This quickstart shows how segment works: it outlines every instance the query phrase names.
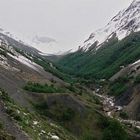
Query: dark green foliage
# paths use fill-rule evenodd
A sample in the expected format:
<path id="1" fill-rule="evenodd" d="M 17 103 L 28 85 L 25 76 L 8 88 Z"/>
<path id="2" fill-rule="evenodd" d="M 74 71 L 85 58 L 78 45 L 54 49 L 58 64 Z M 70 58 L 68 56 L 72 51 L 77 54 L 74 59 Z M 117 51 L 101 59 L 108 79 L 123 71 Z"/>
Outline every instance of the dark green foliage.
<path id="1" fill-rule="evenodd" d="M 67 108 L 62 114 L 61 120 L 62 119 L 64 121 L 69 121 L 73 119 L 75 115 L 75 113 L 71 108 Z"/>
<path id="2" fill-rule="evenodd" d="M 3 125 L 0 121 L 0 129 L 4 128 L 3 127 Z"/>
<path id="3" fill-rule="evenodd" d="M 115 39 L 110 40 L 110 43 L 103 44 L 105 45 L 95 53 L 90 51 L 91 52 L 86 52 L 78 51 L 74 53 L 69 54 L 65 56 L 60 60 L 57 62 L 60 67 L 63 71 L 77 76 L 78 77 L 82 77 L 86 79 L 92 79 L 90 80 L 99 79 L 103 79 L 103 78 L 107 79 L 114 75 L 116 72 L 120 70 L 120 66 L 125 66 L 136 61 L 136 60 L 140 59 L 140 34 L 139 32 L 137 33 L 132 33 L 132 34 L 121 41 L 118 41 Z"/>
<path id="4" fill-rule="evenodd" d="M 77 92 L 77 91 L 73 84 L 69 84 L 71 85 L 67 87 L 69 90 L 73 92 Z"/>
<path id="5" fill-rule="evenodd" d="M 126 134 L 125 130 L 119 122 L 113 119 L 109 119 L 104 117 L 99 117 L 98 120 L 98 125 L 101 129 L 102 127 L 103 133 L 103 135 L 102 140 L 127 140 L 127 132 Z"/>
<path id="6" fill-rule="evenodd" d="M 51 62 L 50 62 L 46 60 L 41 58 L 42 59 L 38 59 L 38 57 L 36 58 L 34 58 L 34 62 L 43 67 L 45 71 L 51 72 L 53 74 L 59 78 L 70 83 L 74 81 L 73 77 L 60 71 L 59 68 L 58 69 L 55 65 L 53 69 L 50 65 Z"/>
<path id="7" fill-rule="evenodd" d="M 135 84 L 139 84 L 140 82 L 140 75 L 139 75 L 135 78 L 134 82 Z"/>
<path id="8" fill-rule="evenodd" d="M 116 96 L 118 96 L 127 90 L 127 88 L 124 83 L 121 83 L 117 82 L 113 84 L 112 83 L 110 90 L 110 94 Z"/>
<path id="9" fill-rule="evenodd" d="M 109 126 L 108 127 L 104 129 L 103 135 L 103 139 L 101 140 L 127 140 L 128 138 L 127 139 L 127 134 L 120 124 L 120 123 L 114 120 L 112 120 L 109 122 Z"/>
<path id="10" fill-rule="evenodd" d="M 48 109 L 48 105 L 47 102 L 45 102 L 38 104 L 34 104 L 34 106 L 38 111 L 39 109 L 39 111 Z M 44 111 L 41 113 L 46 113 Z"/>
<path id="11" fill-rule="evenodd" d="M 110 82 L 109 89 L 110 90 L 109 94 L 114 96 L 118 96 L 125 92 L 128 88 L 127 83 L 129 82 L 129 78 L 127 77 L 123 77 L 119 78 L 113 82 L 111 84 Z"/>
<path id="12" fill-rule="evenodd" d="M 40 111 L 38 112 L 43 115 L 48 116 L 51 118 L 52 118 L 57 121 L 64 122 L 71 121 L 75 116 L 75 111 L 72 109 L 68 107 L 66 107 L 63 105 L 56 102 L 53 103 L 53 107 L 51 108 L 49 108 L 47 102 L 42 102 L 44 103 L 37 104 L 33 106 L 38 110 L 36 111 Z"/>
<path id="13" fill-rule="evenodd" d="M 82 140 L 96 140 L 96 139 L 93 134 L 87 132 L 87 133 L 84 134 Z"/>
<path id="14" fill-rule="evenodd" d="M 105 117 L 100 117 L 99 116 L 97 125 L 102 129 L 104 129 L 108 127 L 109 125 L 109 119 L 108 119 Z"/>
<path id="15" fill-rule="evenodd" d="M 0 98 L 5 101 L 8 102 L 13 102 L 13 100 L 9 97 L 7 92 L 6 92 L 2 89 L 0 87 Z"/>
<path id="16" fill-rule="evenodd" d="M 128 119 L 129 117 L 127 113 L 125 112 L 120 112 L 120 117 L 124 119 Z"/>
<path id="17" fill-rule="evenodd" d="M 6 111 L 7 113 L 8 114 L 16 120 L 18 121 L 22 121 L 22 118 L 18 113 L 11 109 L 7 109 Z"/>
<path id="18" fill-rule="evenodd" d="M 101 104 L 101 103 L 98 97 L 94 96 L 93 97 L 93 98 L 96 104 Z"/>
<path id="19" fill-rule="evenodd" d="M 44 93 L 64 93 L 65 92 L 64 89 L 61 88 L 57 88 L 53 86 L 55 85 L 50 85 L 44 84 L 44 85 L 37 83 L 28 82 L 26 86 L 24 88 L 25 90 L 33 92 Z"/>
<path id="20" fill-rule="evenodd" d="M 7 114 L 8 114 L 16 120 L 18 121 L 22 121 L 21 116 L 15 112 L 14 111 L 13 109 L 9 108 L 6 109 Z M 13 103 L 13 101 L 4 90 L 0 89 L 0 98 L 4 101 L 9 103 Z"/>

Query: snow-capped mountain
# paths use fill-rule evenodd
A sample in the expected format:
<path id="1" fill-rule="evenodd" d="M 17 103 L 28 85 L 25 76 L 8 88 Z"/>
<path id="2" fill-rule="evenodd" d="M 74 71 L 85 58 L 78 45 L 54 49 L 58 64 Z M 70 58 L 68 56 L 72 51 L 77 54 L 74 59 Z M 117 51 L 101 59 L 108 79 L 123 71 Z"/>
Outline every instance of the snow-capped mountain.
<path id="1" fill-rule="evenodd" d="M 4 29 L 0 28 L 0 41 L 1 39 L 3 40 L 7 42 L 7 43 L 12 45 L 23 50 L 30 52 L 34 54 L 35 53 L 37 55 L 48 56 L 56 54 L 54 55 L 60 55 L 67 54 L 69 52 L 75 51 L 71 49 L 63 51 L 59 51 L 61 50 L 60 46 L 61 46 L 60 42 L 58 42 L 54 39 L 46 36 L 39 36 L 37 35 L 32 38 L 25 39 L 23 36 L 22 39 L 18 37 L 13 33 L 9 32 Z"/>
<path id="2" fill-rule="evenodd" d="M 31 46 L 27 44 L 25 40 L 25 42 L 17 37 L 16 35 L 10 32 L 5 30 L 5 29 L 0 28 L 0 33 L 4 35 L 17 41 L 25 45 Z M 3 38 L 4 38 L 4 37 L 3 36 Z"/>
<path id="3" fill-rule="evenodd" d="M 22 41 L 19 39 L 13 34 L 11 34 L 11 33 L 6 31 L 2 29 L 0 29 L 0 42 L 4 42 L 4 45 L 5 43 L 8 47 L 11 46 L 16 49 L 30 53 L 34 55 L 40 56 L 40 54 L 41 52 L 35 48 L 30 45 L 29 45 L 23 41 Z"/>
<path id="4" fill-rule="evenodd" d="M 131 32 L 135 32 L 140 31 L 140 0 L 133 0 L 133 1 L 129 7 L 121 11 L 114 17 L 111 20 L 106 26 L 92 33 L 89 37 L 80 47 L 81 48 L 85 51 L 89 50 L 89 49 L 94 43 L 94 49 L 96 49 L 96 50 L 100 48 L 104 42 L 106 42 L 111 38 L 114 36 L 115 36 L 120 40 L 124 38 L 130 34 Z"/>
<path id="5" fill-rule="evenodd" d="M 0 39 L 2 38 L 4 40 L 8 40 L 9 42 L 9 39 L 11 44 L 13 42 L 10 40 L 14 40 L 18 43 L 23 45 L 21 46 L 26 46 L 26 50 L 27 49 L 35 50 L 37 53 L 45 55 L 50 55 L 53 51 L 54 53 L 54 48 L 58 48 L 58 44 L 56 40 L 52 38 L 44 36 L 37 36 L 37 35 L 32 38 L 25 39 L 27 38 L 22 37 L 22 40 L 21 38 L 16 36 L 15 34 L 5 30 L 5 29 L 0 28 Z M 59 51 L 58 49 L 55 53 L 59 52 Z"/>

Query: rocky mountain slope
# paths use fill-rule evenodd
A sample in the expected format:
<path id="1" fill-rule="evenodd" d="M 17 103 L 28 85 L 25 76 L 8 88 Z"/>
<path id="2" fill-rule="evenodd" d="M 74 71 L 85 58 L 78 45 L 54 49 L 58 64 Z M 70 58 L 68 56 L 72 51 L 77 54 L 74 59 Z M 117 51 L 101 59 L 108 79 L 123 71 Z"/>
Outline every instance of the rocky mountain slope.
<path id="1" fill-rule="evenodd" d="M 135 0 L 128 9 L 114 17 L 108 26 L 111 29 L 106 30 L 106 34 L 102 33 L 105 39 L 101 39 L 97 43 L 93 36 L 90 39 L 91 43 L 88 47 L 86 46 L 74 53 L 69 53 L 64 56 L 60 56 L 53 59 L 55 63 L 51 62 L 52 58 L 49 57 L 50 61 L 37 50 L 16 39 L 16 40 L 8 33 L 0 33 L 0 140 L 4 135 L 6 140 L 31 140 L 29 139 L 38 140 L 108 140 L 137 140 L 140 138 L 139 121 L 139 98 L 140 80 L 139 76 L 140 44 L 140 32 L 132 32 L 140 30 L 135 24 L 139 25 L 139 18 L 134 24 L 131 20 L 139 14 L 138 9 L 139 1 Z M 104 101 L 99 98 L 104 97 Z M 136 119 L 138 122 L 134 123 Z M 92 51 L 96 49 L 97 51 Z M 54 59 L 59 58 L 59 60 Z"/>
<path id="2" fill-rule="evenodd" d="M 90 35 L 89 39 L 86 40 L 83 45 L 82 44 L 77 52 L 66 55 L 59 60 L 58 63 L 62 69 L 65 69 L 68 73 L 72 73 L 78 75 L 82 75 L 85 77 L 98 78 L 102 79 L 103 78 L 109 78 L 118 71 L 120 66 L 125 66 L 129 64 L 133 63 L 139 59 L 139 44 L 140 16 L 140 1 L 138 0 L 134 0 L 130 5 L 129 7 L 124 10 L 123 10 L 118 14 L 103 28 Z"/>
<path id="3" fill-rule="evenodd" d="M 43 67 L 36 63 L 44 60 L 39 57 L 37 50 L 30 48 L 26 46 L 20 42 L 18 42 L 13 39 L 1 34 L 0 39 L 0 89 L 0 121 L 3 127 L 0 136 L 2 139 L 2 134 L 5 135 L 5 139 L 8 140 L 16 139 L 16 140 L 39 139 L 76 139 L 72 136 L 61 127 L 57 128 L 52 122 L 52 127 L 50 120 L 40 119 L 41 117 L 36 115 L 33 103 L 40 103 L 40 100 L 35 102 L 36 95 L 31 95 L 33 94 L 24 90 L 24 86 L 30 81 L 31 82 L 43 84 L 52 84 L 56 87 L 65 86 L 69 85 L 67 83 L 55 76 L 49 72 L 45 71 Z M 54 67 L 50 63 L 45 61 L 46 66 L 53 69 Z M 60 133 L 57 136 L 58 131 Z M 46 125 L 44 128 L 44 124 Z M 30 127 L 33 126 L 33 128 Z"/>
<path id="4" fill-rule="evenodd" d="M 0 106 L 0 121 L 2 126 L 0 129 L 0 138 L 3 138 L 3 134 L 6 140 L 31 140 L 29 139 L 38 140 L 38 139 L 45 140 L 71 140 L 102 139 L 108 136 L 108 132 L 111 131 L 113 135 L 121 139 L 127 138 L 127 132 L 122 127 L 120 123 L 113 120 L 107 117 L 102 109 L 102 106 L 99 100 L 94 96 L 85 88 L 80 85 L 75 83 L 75 85 L 65 81 L 73 81 L 73 79 L 59 71 L 55 65 L 38 54 L 38 51 L 27 46 L 5 35 L 1 34 L 0 39 Z M 113 127 L 117 129 L 120 135 L 113 133 L 112 129 L 111 127 L 113 123 Z M 129 136 L 136 132 L 132 128 Z"/>
<path id="5" fill-rule="evenodd" d="M 58 66 L 61 70 L 78 78 L 80 83 L 89 87 L 93 90 L 97 91 L 97 93 L 105 95 L 114 96 L 115 100 L 115 104 L 124 108 L 120 114 L 120 116 L 126 119 L 139 120 L 139 116 L 140 112 L 139 109 L 140 105 L 139 101 L 140 97 L 139 92 L 140 80 L 139 76 L 140 74 L 139 70 L 140 50 L 140 31 L 139 33 L 140 25 L 140 0 L 134 0 L 128 8 L 122 11 L 110 21 L 108 25 L 92 34 L 84 43 L 77 52 L 71 53 L 62 57 L 59 61 L 54 61 Z M 118 115 L 120 113 L 114 113 Z"/>
<path id="6" fill-rule="evenodd" d="M 114 17 L 111 20 L 106 26 L 92 33 L 89 37 L 89 38 L 79 47 L 85 51 L 92 50 L 90 49 L 98 50 L 104 43 L 109 41 L 110 39 L 115 37 L 121 40 L 132 33 L 132 32 L 136 32 L 140 31 L 140 1 L 138 0 L 134 0 L 129 7 L 121 11 Z"/>

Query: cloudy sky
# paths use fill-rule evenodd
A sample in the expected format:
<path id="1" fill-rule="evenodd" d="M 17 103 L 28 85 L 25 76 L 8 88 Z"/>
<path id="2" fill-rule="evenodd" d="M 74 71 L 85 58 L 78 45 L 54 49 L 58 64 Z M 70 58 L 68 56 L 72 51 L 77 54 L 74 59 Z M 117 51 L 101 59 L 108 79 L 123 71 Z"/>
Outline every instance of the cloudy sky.
<path id="1" fill-rule="evenodd" d="M 85 40 L 89 35 L 93 31 L 104 26 L 114 16 L 121 10 L 127 7 L 133 0 L 0 0 L 0 26 L 8 31 L 12 32 L 14 34 L 19 38 L 24 40 L 28 42 L 37 38 L 44 41 L 47 36 L 50 44 L 51 41 L 53 42 L 50 46 L 46 45 L 39 44 L 35 46 L 44 52 L 48 53 L 52 53 L 54 52 L 70 50 L 72 48 L 77 48 L 79 44 Z"/>

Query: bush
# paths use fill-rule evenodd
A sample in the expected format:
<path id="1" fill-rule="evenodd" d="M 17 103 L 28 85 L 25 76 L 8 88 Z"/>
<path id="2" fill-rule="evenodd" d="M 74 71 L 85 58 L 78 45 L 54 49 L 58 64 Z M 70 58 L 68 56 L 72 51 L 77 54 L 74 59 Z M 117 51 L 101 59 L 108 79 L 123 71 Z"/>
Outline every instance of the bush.
<path id="1" fill-rule="evenodd" d="M 71 85 L 67 87 L 70 91 L 75 92 L 77 91 L 73 84 L 69 84 Z"/>
<path id="2" fill-rule="evenodd" d="M 111 83 L 109 87 L 110 89 L 110 95 L 118 96 L 127 90 L 127 85 L 126 84 L 128 80 L 129 79 L 123 78 L 119 78 L 121 79 L 118 79 L 112 83 Z"/>
<path id="3" fill-rule="evenodd" d="M 122 127 L 120 123 L 114 120 L 111 120 L 108 127 L 105 129 L 104 130 L 103 135 L 103 139 L 101 140 L 127 140 L 128 138 L 127 139 L 127 134 L 123 128 Z"/>
<path id="4" fill-rule="evenodd" d="M 135 78 L 134 82 L 135 84 L 139 84 L 140 82 L 140 75 L 139 75 Z"/>
<path id="5" fill-rule="evenodd" d="M 7 114 L 8 114 L 16 120 L 18 121 L 22 121 L 22 117 L 18 114 L 12 109 L 8 109 L 6 110 Z"/>
<path id="6" fill-rule="evenodd" d="M 0 121 L 0 129 L 4 128 L 3 127 L 3 125 Z"/>
<path id="7" fill-rule="evenodd" d="M 120 112 L 120 117 L 124 119 L 128 119 L 129 117 L 127 113 L 125 112 Z"/>
<path id="8" fill-rule="evenodd" d="M 69 121 L 73 119 L 75 115 L 75 113 L 71 108 L 67 108 L 62 114 L 62 120 L 65 121 Z"/>
<path id="9" fill-rule="evenodd" d="M 95 96 L 93 96 L 93 98 L 96 104 L 101 104 L 100 100 Z"/>
<path id="10" fill-rule="evenodd" d="M 96 140 L 94 136 L 90 133 L 88 132 L 89 133 L 85 133 L 82 139 L 83 140 Z"/>
<path id="11" fill-rule="evenodd" d="M 55 86 L 53 85 L 48 85 L 46 84 L 42 85 L 38 83 L 36 83 L 28 82 L 26 86 L 24 88 L 25 90 L 33 92 L 44 93 L 64 93 L 65 92 L 64 89 L 60 88 L 53 87 Z"/>

